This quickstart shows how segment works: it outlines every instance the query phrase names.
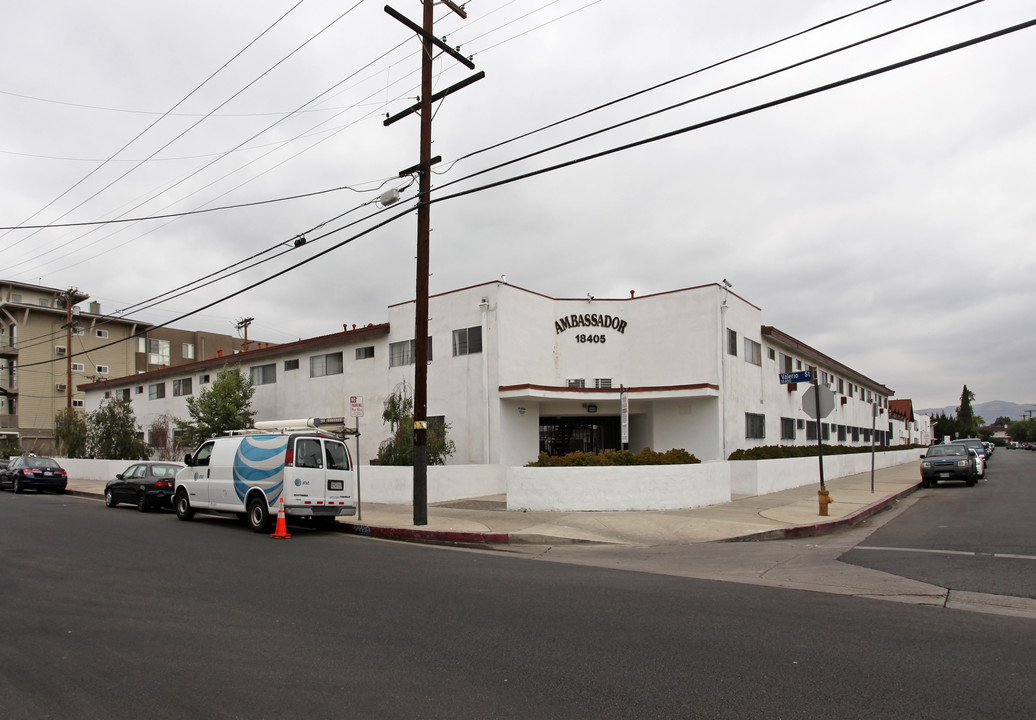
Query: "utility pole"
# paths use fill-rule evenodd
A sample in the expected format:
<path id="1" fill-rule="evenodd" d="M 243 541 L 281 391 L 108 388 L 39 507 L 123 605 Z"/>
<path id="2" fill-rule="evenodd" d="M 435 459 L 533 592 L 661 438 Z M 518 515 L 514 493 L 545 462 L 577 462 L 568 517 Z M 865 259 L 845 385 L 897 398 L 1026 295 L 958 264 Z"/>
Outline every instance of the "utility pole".
<path id="1" fill-rule="evenodd" d="M 248 328 L 255 319 L 251 317 L 240 319 L 235 327 L 239 331 L 244 330 L 244 352 L 248 351 L 249 342 L 248 337 Z"/>
<path id="2" fill-rule="evenodd" d="M 70 288 L 65 291 L 66 321 L 65 325 L 66 329 L 66 408 L 71 411 L 72 407 L 73 393 L 72 372 L 72 342 L 73 334 L 72 305 L 73 297 L 79 293 L 78 289 Z"/>
<path id="3" fill-rule="evenodd" d="M 383 121 L 386 126 L 414 112 L 420 113 L 420 159 L 418 167 L 402 171 L 401 176 L 416 170 L 419 177 L 419 194 L 418 198 L 414 360 L 415 364 L 414 393 L 414 429 L 413 525 L 427 525 L 427 381 L 428 349 L 427 345 L 430 254 L 430 214 L 431 166 L 440 159 L 431 156 L 432 134 L 432 107 L 434 102 L 484 77 L 484 73 L 480 73 L 433 95 L 432 91 L 434 48 L 438 48 L 471 69 L 475 64 L 434 36 L 434 0 L 423 0 L 423 22 L 420 27 L 390 7 L 385 5 L 385 12 L 415 32 L 422 40 L 421 96 L 419 103 Z M 444 5 L 465 19 L 466 12 L 454 3 L 444 1 Z"/>

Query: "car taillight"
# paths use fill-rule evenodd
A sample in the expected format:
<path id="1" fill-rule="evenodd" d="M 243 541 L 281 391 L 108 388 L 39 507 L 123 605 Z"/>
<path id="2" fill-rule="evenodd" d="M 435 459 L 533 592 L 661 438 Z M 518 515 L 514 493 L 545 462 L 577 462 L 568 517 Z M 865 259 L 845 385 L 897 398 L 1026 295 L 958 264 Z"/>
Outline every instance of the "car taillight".
<path id="1" fill-rule="evenodd" d="M 293 466 L 293 449 L 289 447 L 286 451 L 285 460 L 285 466 Z"/>
<path id="2" fill-rule="evenodd" d="M 155 483 L 155 488 L 169 488 L 173 486 L 169 481 L 161 480 Z"/>

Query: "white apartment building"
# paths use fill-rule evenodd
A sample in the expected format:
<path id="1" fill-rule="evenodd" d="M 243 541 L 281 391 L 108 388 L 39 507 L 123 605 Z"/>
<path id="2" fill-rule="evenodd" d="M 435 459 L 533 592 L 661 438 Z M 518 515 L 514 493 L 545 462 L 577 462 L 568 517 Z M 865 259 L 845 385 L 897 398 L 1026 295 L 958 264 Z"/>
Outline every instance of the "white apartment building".
<path id="1" fill-rule="evenodd" d="M 627 393 L 629 446 L 631 450 L 684 448 L 704 461 L 726 459 L 733 450 L 764 445 L 816 443 L 817 426 L 801 408 L 805 385 L 780 385 L 779 373 L 816 367 L 820 380 L 835 393 L 835 410 L 819 424 L 825 442 L 869 446 L 874 422 L 877 444 L 897 441 L 887 409 L 892 390 L 762 321 L 762 310 L 718 283 L 637 297 L 614 299 L 550 297 L 499 281 L 453 290 L 429 298 L 428 416 L 444 418 L 458 449 L 450 463 L 521 466 L 539 455 L 621 448 L 621 392 Z M 239 365 L 257 384 L 253 404 L 258 420 L 310 417 L 349 417 L 350 397 L 362 397 L 365 416 L 359 420 L 361 462 L 368 462 L 391 433 L 380 417 L 385 399 L 402 382 L 413 384 L 414 301 L 388 307 L 388 322 L 278 346 L 82 385 L 88 410 L 97 409 L 105 397 L 129 397 L 138 421 L 145 428 L 163 416 L 187 418 L 186 397 L 202 391 L 225 365 Z"/>

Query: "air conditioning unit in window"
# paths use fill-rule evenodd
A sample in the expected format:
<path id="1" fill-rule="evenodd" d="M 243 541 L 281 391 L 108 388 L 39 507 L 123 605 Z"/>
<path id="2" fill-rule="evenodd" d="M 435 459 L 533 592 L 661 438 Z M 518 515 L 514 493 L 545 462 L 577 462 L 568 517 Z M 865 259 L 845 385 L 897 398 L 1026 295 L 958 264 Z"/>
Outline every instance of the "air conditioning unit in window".
<path id="1" fill-rule="evenodd" d="M 58 355 L 65 355 L 66 353 L 66 347 L 64 346 L 55 346 L 55 353 Z"/>
<path id="2" fill-rule="evenodd" d="M 60 383 L 56 384 L 56 390 L 59 392 L 63 392 L 67 391 L 67 385 L 63 383 Z"/>

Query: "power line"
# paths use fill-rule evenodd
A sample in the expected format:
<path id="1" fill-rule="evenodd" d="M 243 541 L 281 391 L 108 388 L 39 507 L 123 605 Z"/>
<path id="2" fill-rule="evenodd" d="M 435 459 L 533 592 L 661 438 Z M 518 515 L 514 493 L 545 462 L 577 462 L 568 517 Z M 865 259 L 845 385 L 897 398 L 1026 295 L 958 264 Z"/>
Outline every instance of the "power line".
<path id="1" fill-rule="evenodd" d="M 664 140 L 786 104 L 894 71 L 1036 26 L 1036 19 L 1031 20 L 862 73 L 697 123 L 590 154 L 575 159 L 447 195 L 440 195 L 428 200 L 429 204 L 439 203 L 510 184 Z M 238 296 L 314 261 L 411 213 L 414 208 L 407 208 L 299 262 L 236 291 L 154 327 L 164 327 Z M 336 234 L 360 222 L 360 220 L 318 236 L 317 240 Z M 18 367 L 29 367 L 52 363 L 56 360 L 47 360 Z M 93 349 L 111 346 L 123 341 L 119 340 Z M 383 210 L 369 217 L 380 214 Z"/>
<path id="2" fill-rule="evenodd" d="M 289 196 L 211 208 L 197 209 L 185 212 L 117 219 L 40 225 L 0 226 L 0 230 L 35 229 L 90 226 L 140 222 L 144 221 L 183 217 L 200 214 L 276 203 L 312 197 L 344 190 L 349 190 L 355 192 L 364 192 L 349 186 L 340 186 L 340 187 Z"/>
<path id="3" fill-rule="evenodd" d="M 24 221 L 23 223 L 30 221 L 77 187 L 135 142 L 159 123 L 171 112 L 181 105 L 254 44 L 305 1 L 299 0 L 261 33 L 250 41 L 249 43 L 176 103 L 164 114 L 135 136 L 103 162 Z M 31 234 L 14 243 L 6 249 L 9 250 L 33 235 Z"/>

